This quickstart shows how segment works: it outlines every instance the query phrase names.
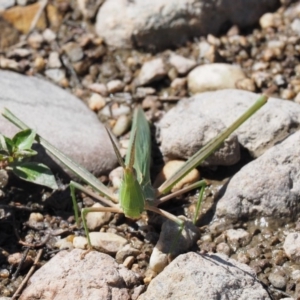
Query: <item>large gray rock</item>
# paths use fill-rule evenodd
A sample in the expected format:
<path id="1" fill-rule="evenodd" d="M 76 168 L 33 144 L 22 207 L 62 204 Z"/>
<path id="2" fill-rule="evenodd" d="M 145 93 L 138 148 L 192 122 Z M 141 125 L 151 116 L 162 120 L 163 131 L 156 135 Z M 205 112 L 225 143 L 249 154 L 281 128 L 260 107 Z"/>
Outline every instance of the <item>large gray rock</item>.
<path id="1" fill-rule="evenodd" d="M 187 159 L 208 143 L 213 138 L 225 130 L 226 126 L 218 119 L 202 114 L 200 108 L 196 111 L 192 112 L 183 105 L 178 105 L 178 106 L 170 110 L 162 119 L 159 124 L 160 131 L 161 149 L 164 156 L 168 159 Z M 221 165 L 232 165 L 238 162 L 240 158 L 240 147 L 236 135 L 231 135 L 225 142 L 223 146 L 209 157 L 203 164 L 212 166 Z"/>
<path id="2" fill-rule="evenodd" d="M 261 156 L 241 169 L 236 175 L 232 177 L 227 186 L 224 194 L 218 202 L 216 208 L 216 217 L 224 217 L 235 220 L 245 218 L 269 217 L 285 223 L 292 218 L 299 217 L 300 209 L 300 204 L 299 200 L 300 196 L 300 131 L 297 131 L 285 140 L 270 149 Z"/>
<path id="3" fill-rule="evenodd" d="M 192 252 L 178 256 L 162 273 L 151 281 L 146 292 L 139 297 L 138 300 L 153 300 L 180 299 L 189 300 L 200 299 L 211 300 L 218 299 L 223 300 L 227 299 L 234 300 L 265 300 L 270 298 L 256 277 L 254 271 L 249 267 L 234 260 L 228 258 L 227 256 L 218 254 L 202 255 Z"/>
<path id="4" fill-rule="evenodd" d="M 43 299 L 47 300 L 60 299 L 84 299 L 88 300 L 99 299 L 130 300 L 130 290 L 141 284 L 141 279 L 139 275 L 127 269 L 122 265 L 117 264 L 113 258 L 108 255 L 94 251 L 90 252 L 81 260 L 81 256 L 84 251 L 77 249 L 70 252 L 64 251 L 60 252 L 36 272 L 29 280 L 27 288 L 24 290 L 19 299 L 22 300 Z"/>
<path id="5" fill-rule="evenodd" d="M 196 95 L 188 99 L 181 100 L 176 107 L 168 112 L 158 125 L 161 130 L 161 146 L 163 154 L 168 157 L 185 157 L 180 153 L 186 153 L 193 154 L 197 149 L 198 146 L 200 148 L 208 141 L 202 137 L 216 133 L 215 124 L 222 126 L 228 127 L 239 117 L 257 100 L 260 95 L 242 90 L 233 90 L 228 89 L 214 92 L 207 92 Z M 300 105 L 293 102 L 270 98 L 267 104 L 263 107 L 241 126 L 235 132 L 241 145 L 248 150 L 253 157 L 258 157 L 275 144 L 283 140 L 291 133 L 300 128 Z M 211 120 L 212 127 L 209 126 L 209 122 L 203 122 L 204 116 Z M 187 145 L 187 138 L 191 141 Z M 172 130 L 176 127 L 176 131 Z"/>
<path id="6" fill-rule="evenodd" d="M 231 23 L 243 27 L 255 24 L 263 13 L 272 10 L 278 5 L 278 1 L 274 0 L 250 0 L 246 1 L 240 0 L 223 0 L 219 1 L 193 0 L 137 0 L 133 1 L 123 0 L 107 0 L 100 8 L 97 15 L 96 28 L 97 34 L 104 38 L 108 45 L 120 48 L 142 47 L 151 48 L 158 48 L 172 46 L 176 46 L 185 42 L 195 36 L 206 35 L 209 33 L 216 34 L 222 29 L 225 23 Z"/>
<path id="7" fill-rule="evenodd" d="M 0 109 L 7 108 L 33 129 L 64 153 L 96 175 L 110 171 L 116 165 L 116 158 L 108 136 L 104 127 L 97 118 L 82 101 L 64 90 L 46 81 L 33 77 L 28 77 L 15 73 L 7 71 L 0 71 Z M 5 135 L 12 137 L 18 130 L 17 128 L 1 116 L 0 119 L 0 132 Z M 57 170 L 57 166 L 49 156 L 40 149 L 39 154 L 36 160 L 41 161 L 50 167 L 53 171 Z"/>

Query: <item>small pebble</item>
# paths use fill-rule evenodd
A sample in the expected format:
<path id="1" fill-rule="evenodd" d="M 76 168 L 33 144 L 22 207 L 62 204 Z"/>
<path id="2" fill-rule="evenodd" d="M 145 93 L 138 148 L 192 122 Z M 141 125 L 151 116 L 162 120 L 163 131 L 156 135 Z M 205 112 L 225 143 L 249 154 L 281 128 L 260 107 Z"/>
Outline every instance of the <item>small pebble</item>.
<path id="1" fill-rule="evenodd" d="M 276 288 L 280 289 L 284 289 L 286 287 L 287 281 L 287 277 L 280 273 L 271 273 L 268 277 L 269 280 L 272 285 Z"/>
<path id="2" fill-rule="evenodd" d="M 125 86 L 125 84 L 120 80 L 112 80 L 107 83 L 107 87 L 108 93 L 113 93 L 122 92 Z"/>
<path id="3" fill-rule="evenodd" d="M 129 256 L 124 260 L 123 264 L 126 268 L 130 269 L 133 264 L 135 260 L 135 257 L 133 256 Z"/>
<path id="4" fill-rule="evenodd" d="M 223 243 L 219 243 L 216 248 L 216 252 L 218 253 L 222 253 L 228 256 L 230 256 L 231 250 L 230 248 L 226 243 L 222 242 Z"/>
<path id="5" fill-rule="evenodd" d="M 171 176 L 185 163 L 184 161 L 174 160 L 166 163 L 166 164 L 163 168 L 163 169 L 159 174 L 155 180 L 154 185 L 154 187 L 158 187 L 166 180 Z M 200 178 L 200 173 L 197 169 L 193 169 L 175 185 L 173 186 L 172 190 L 173 192 L 179 190 L 185 186 L 193 183 L 198 181 Z"/>
<path id="6" fill-rule="evenodd" d="M 131 117 L 130 117 L 126 115 L 122 115 L 120 116 L 119 116 L 112 130 L 113 134 L 118 137 L 119 136 L 123 135 L 126 131 L 127 132 L 131 124 Z"/>
<path id="7" fill-rule="evenodd" d="M 94 111 L 98 111 L 102 109 L 106 104 L 106 101 L 104 97 L 96 93 L 93 93 L 89 99 L 88 101 L 88 105 L 90 109 Z"/>

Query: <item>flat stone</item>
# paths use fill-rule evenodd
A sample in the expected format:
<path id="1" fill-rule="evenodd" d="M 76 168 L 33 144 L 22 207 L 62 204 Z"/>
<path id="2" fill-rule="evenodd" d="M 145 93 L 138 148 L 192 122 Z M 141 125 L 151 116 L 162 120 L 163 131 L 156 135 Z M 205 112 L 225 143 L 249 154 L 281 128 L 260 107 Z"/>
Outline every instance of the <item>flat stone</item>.
<path id="1" fill-rule="evenodd" d="M 107 173 L 112 170 L 116 163 L 116 158 L 106 131 L 104 127 L 82 101 L 60 88 L 46 81 L 33 77 L 28 77 L 15 73 L 7 71 L 0 71 L 0 109 L 6 107 L 29 126 L 34 129 L 43 137 L 68 156 L 91 172 L 96 175 Z M 61 169 L 38 144 L 33 147 L 38 149 L 39 155 L 35 157 L 35 160 L 44 163 L 50 167 L 54 173 Z M 19 129 L 2 117 L 0 117 L 0 132 L 7 136 L 12 137 Z"/>
<path id="2" fill-rule="evenodd" d="M 115 254 L 127 244 L 128 242 L 126 239 L 119 235 L 113 233 L 107 232 L 92 232 L 88 235 L 90 235 L 91 243 L 93 247 L 97 250 L 110 254 Z"/>
<path id="3" fill-rule="evenodd" d="M 236 174 L 232 177 L 225 189 L 220 191 L 221 198 L 217 201 L 216 210 L 216 215 L 219 219 L 223 217 L 234 220 L 261 218 L 270 218 L 275 220 L 284 224 L 290 219 L 298 219 L 300 211 L 300 205 L 299 201 L 300 193 L 300 148 L 296 145 L 300 145 L 300 131 L 297 131 L 284 140 L 265 152 L 263 155 L 245 166 Z"/>
<path id="4" fill-rule="evenodd" d="M 130 290 L 139 285 L 142 280 L 139 275 L 129 270 L 122 265 L 117 264 L 113 258 L 106 254 L 92 251 L 81 258 L 84 251 L 76 249 L 70 252 L 64 251 L 60 252 L 33 274 L 30 278 L 27 286 L 21 295 L 19 299 L 22 300 L 43 299 L 47 300 L 60 299 L 103 299 L 126 300 L 130 300 Z"/>
<path id="5" fill-rule="evenodd" d="M 202 255 L 192 252 L 179 256 L 156 277 L 150 283 L 146 292 L 139 297 L 138 300 L 148 300 L 153 299 L 157 300 L 174 299 L 183 299 L 188 300 L 201 299 L 210 300 L 219 299 L 242 300 L 254 299 L 259 300 L 266 300 L 270 298 L 267 292 L 259 282 L 253 270 L 249 267 L 225 256 L 220 254 Z"/>

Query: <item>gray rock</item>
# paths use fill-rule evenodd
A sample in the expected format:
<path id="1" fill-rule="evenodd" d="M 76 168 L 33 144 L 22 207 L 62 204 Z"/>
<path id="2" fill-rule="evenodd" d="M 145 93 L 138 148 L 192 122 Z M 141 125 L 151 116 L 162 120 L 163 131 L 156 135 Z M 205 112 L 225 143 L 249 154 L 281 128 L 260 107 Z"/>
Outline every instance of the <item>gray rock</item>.
<path id="1" fill-rule="evenodd" d="M 114 233 L 106 232 L 92 232 L 88 235 L 90 236 L 91 243 L 94 249 L 95 249 L 108 254 L 115 254 L 119 251 L 128 243 L 127 239 L 126 239 L 121 236 Z"/>
<path id="2" fill-rule="evenodd" d="M 172 66 L 175 67 L 175 68 L 179 74 L 183 75 L 187 73 L 189 71 L 196 66 L 197 63 L 194 60 L 183 57 L 183 56 L 172 53 L 170 56 L 169 61 Z"/>
<path id="3" fill-rule="evenodd" d="M 51 69 L 52 68 L 60 68 L 62 66 L 62 62 L 61 64 L 59 53 L 55 51 L 52 51 L 49 55 L 48 60 L 47 67 Z"/>
<path id="4" fill-rule="evenodd" d="M 287 277 L 283 270 L 278 270 L 274 269 L 276 270 L 269 274 L 268 278 L 270 282 L 273 286 L 273 287 L 284 290 L 286 286 L 288 278 Z"/>
<path id="5" fill-rule="evenodd" d="M 286 236 L 283 247 L 286 254 L 292 261 L 299 263 L 300 261 L 300 233 L 296 232 L 291 232 L 293 233 L 290 233 Z"/>
<path id="6" fill-rule="evenodd" d="M 235 66 L 230 64 L 220 63 L 213 63 L 199 66 L 192 70 L 188 75 L 187 79 L 189 92 L 193 94 L 209 91 L 224 89 L 236 88 L 237 82 L 240 80 L 245 79 L 245 75 L 243 71 L 239 66 Z"/>
<path id="7" fill-rule="evenodd" d="M 114 93 L 123 91 L 123 90 L 125 86 L 125 85 L 121 80 L 117 79 L 110 81 L 107 83 L 107 87 L 108 93 Z"/>
<path id="8" fill-rule="evenodd" d="M 198 109 L 192 112 L 188 107 L 191 102 L 183 101 L 178 105 L 172 109 L 163 117 L 158 125 L 160 132 L 161 150 L 163 154 L 168 160 L 173 159 L 187 159 L 208 143 L 211 139 L 215 137 L 226 128 L 222 121 L 201 113 L 201 103 Z M 240 148 L 236 135 L 231 135 L 225 142 L 223 146 L 209 157 L 202 165 L 232 165 L 239 161 L 240 157 Z"/>
<path id="9" fill-rule="evenodd" d="M 245 230 L 240 228 L 238 229 L 228 229 L 226 232 L 227 241 L 231 248 L 235 251 L 240 247 L 244 247 L 245 246 L 250 242 L 251 238 L 250 234 Z"/>
<path id="10" fill-rule="evenodd" d="M 48 69 L 45 71 L 45 75 L 50 79 L 54 81 L 55 83 L 59 83 L 63 81 L 66 77 L 66 73 L 65 70 L 56 68 L 52 69 Z"/>
<path id="11" fill-rule="evenodd" d="M 71 61 L 72 63 L 77 62 L 81 60 L 83 58 L 84 54 L 83 50 L 82 49 L 79 44 L 78 44 L 74 42 L 69 42 L 63 46 L 63 49 L 66 53 Z"/>
<path id="12" fill-rule="evenodd" d="M 253 157 L 258 157 L 275 144 L 283 140 L 291 133 L 300 128 L 300 105 L 291 101 L 285 101 L 278 99 L 270 98 L 267 104 L 257 112 L 239 128 L 235 132 L 241 145 L 248 150 Z M 245 91 L 228 89 L 214 92 L 209 92 L 198 94 L 188 99 L 181 100 L 174 109 L 178 114 L 173 113 L 176 121 L 180 120 L 180 115 L 184 110 L 184 115 L 190 115 L 192 126 L 188 129 L 182 120 L 178 129 L 174 138 L 179 139 L 185 139 L 184 135 L 191 130 L 190 139 L 194 140 L 200 137 L 207 129 L 208 123 L 205 128 L 198 127 L 199 133 L 193 130 L 194 123 L 192 121 L 196 116 L 201 114 L 219 121 L 223 123 L 226 127 L 229 126 L 249 108 L 259 97 L 259 95 Z M 189 151 L 187 146 L 181 145 L 180 142 L 181 152 Z M 168 142 L 162 140 L 162 144 Z M 198 123 L 202 123 L 201 118 Z M 162 124 L 165 122 L 163 117 Z M 167 137 L 171 138 L 170 133 Z"/>
<path id="13" fill-rule="evenodd" d="M 139 297 L 138 300 L 183 299 L 187 300 L 198 299 L 212 300 L 217 299 L 223 300 L 227 299 L 234 300 L 249 300 L 247 299 L 257 300 L 270 299 L 267 293 L 257 279 L 253 270 L 246 265 L 237 262 L 224 255 L 216 254 L 206 255 L 202 255 L 192 252 L 176 257 L 170 265 L 166 267 L 164 271 L 151 281 L 146 292 Z"/>
<path id="14" fill-rule="evenodd" d="M 139 275 L 127 269 L 123 266 L 117 264 L 113 258 L 108 255 L 94 251 L 90 252 L 81 260 L 81 255 L 84 251 L 76 249 L 70 252 L 61 251 L 53 258 L 37 271 L 34 274 L 29 280 L 27 288 L 23 292 L 19 299 L 21 300 L 38 299 L 43 299 L 47 300 L 54 299 L 115 299 L 130 300 L 130 289 L 140 284 L 141 279 Z"/>
<path id="15" fill-rule="evenodd" d="M 300 19 L 298 18 L 297 18 L 292 22 L 291 26 L 292 30 L 299 35 L 300 35 Z"/>
<path id="16" fill-rule="evenodd" d="M 298 131 L 283 141 L 267 151 L 261 156 L 241 169 L 236 175 L 232 177 L 227 186 L 224 194 L 218 202 L 216 208 L 216 216 L 232 219 L 267 217 L 276 218 L 277 221 L 281 220 L 286 223 L 288 219 L 298 216 L 300 209 L 299 196 L 300 198 L 300 149 L 298 146 L 300 143 L 300 131 Z"/>
<path id="17" fill-rule="evenodd" d="M 138 85 L 145 85 L 158 80 L 165 76 L 166 76 L 167 73 L 166 68 L 164 62 L 161 58 L 156 58 L 151 60 L 144 63 L 140 71 L 139 75 L 137 79 Z"/>
<path id="18" fill-rule="evenodd" d="M 141 252 L 141 251 L 135 248 L 134 248 L 128 244 L 127 244 L 119 250 L 116 254 L 116 256 L 115 258 L 118 263 L 123 263 L 127 257 L 134 256 L 134 257 L 138 256 Z"/>
<path id="19" fill-rule="evenodd" d="M 184 0 L 180 1 L 172 0 L 154 0 L 150 1 L 140 0 L 131 1 L 123 0 L 108 0 L 101 6 L 97 15 L 96 26 L 96 33 L 103 38 L 108 45 L 120 48 L 142 47 L 151 48 L 159 48 L 179 45 L 196 36 L 205 35 L 209 33 L 216 34 L 222 29 L 225 23 L 232 23 L 242 27 L 248 26 L 256 23 L 261 15 L 266 12 L 275 9 L 278 4 L 277 0 L 269 0 L 261 1 L 257 0 L 245 1 L 225 0 L 217 1 L 195 0 Z"/>
<path id="20" fill-rule="evenodd" d="M 43 137 L 64 153 L 96 175 L 110 171 L 116 165 L 116 158 L 112 147 L 104 127 L 98 120 L 96 116 L 77 98 L 58 87 L 46 81 L 32 77 L 28 77 L 7 71 L 0 71 L 0 109 L 5 107 L 9 109 L 29 126 L 34 129 Z M 18 130 L 17 128 L 1 116 L 0 119 L 0 132 L 5 135 L 12 137 Z M 55 172 L 60 169 L 56 163 L 46 154 L 40 146 L 39 148 L 39 156 L 34 159 L 46 164 Z"/>
<path id="21" fill-rule="evenodd" d="M 11 7 L 15 5 L 15 0 L 1 0 L 0 5 L 0 11 L 3 10 L 4 10 Z"/>
<path id="22" fill-rule="evenodd" d="M 179 255 L 189 250 L 196 242 L 200 235 L 199 229 L 190 221 L 183 217 L 180 218 L 184 218 L 185 222 L 184 227 L 179 236 L 180 227 L 174 221 L 168 220 L 164 222 L 161 231 L 159 239 L 152 252 L 149 263 L 149 268 L 157 273 L 160 273 L 167 266 L 169 261 Z"/>
<path id="23" fill-rule="evenodd" d="M 86 216 L 86 222 L 88 229 L 92 231 L 98 228 L 98 229 L 105 224 L 108 223 L 111 218 L 112 214 L 111 212 L 97 211 L 99 212 L 89 212 Z M 99 203 L 96 203 L 92 205 L 92 208 L 100 208 L 104 206 Z"/>

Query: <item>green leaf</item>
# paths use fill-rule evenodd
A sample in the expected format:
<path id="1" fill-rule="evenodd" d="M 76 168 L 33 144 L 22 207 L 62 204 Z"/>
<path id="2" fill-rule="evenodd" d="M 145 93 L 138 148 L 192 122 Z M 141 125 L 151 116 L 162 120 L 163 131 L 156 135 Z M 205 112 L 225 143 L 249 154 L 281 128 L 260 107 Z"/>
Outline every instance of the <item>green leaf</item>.
<path id="1" fill-rule="evenodd" d="M 36 155 L 37 153 L 36 151 L 31 149 L 27 149 L 23 150 L 21 149 L 22 150 L 18 150 L 14 152 L 14 157 L 18 158 L 22 158 L 29 157 Z"/>
<path id="2" fill-rule="evenodd" d="M 43 164 L 39 163 L 31 162 L 27 162 L 25 163 L 21 163 L 23 164 L 13 166 L 12 170 L 16 176 L 17 175 L 20 178 L 26 181 L 52 188 L 54 190 L 58 189 L 57 183 L 56 182 L 54 176 L 49 168 Z"/>
<path id="3" fill-rule="evenodd" d="M 31 149 L 33 143 L 36 135 L 35 131 L 34 131 L 30 129 L 27 129 L 17 133 L 13 138 L 12 140 L 15 147 L 16 147 L 19 149 Z"/>
<path id="4" fill-rule="evenodd" d="M 0 135 L 0 152 L 3 153 L 10 155 L 12 154 L 13 147 L 13 143 L 12 140 L 7 137 L 6 137 L 1 134 Z"/>

